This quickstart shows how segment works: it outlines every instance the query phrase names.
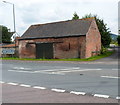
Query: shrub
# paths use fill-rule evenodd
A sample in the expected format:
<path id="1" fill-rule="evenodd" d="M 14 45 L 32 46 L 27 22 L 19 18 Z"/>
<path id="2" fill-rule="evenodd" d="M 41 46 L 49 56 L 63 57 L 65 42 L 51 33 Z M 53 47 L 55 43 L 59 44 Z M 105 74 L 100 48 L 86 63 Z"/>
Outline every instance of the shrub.
<path id="1" fill-rule="evenodd" d="M 107 52 L 107 48 L 105 48 L 102 44 L 101 49 L 101 54 L 103 54 Z"/>

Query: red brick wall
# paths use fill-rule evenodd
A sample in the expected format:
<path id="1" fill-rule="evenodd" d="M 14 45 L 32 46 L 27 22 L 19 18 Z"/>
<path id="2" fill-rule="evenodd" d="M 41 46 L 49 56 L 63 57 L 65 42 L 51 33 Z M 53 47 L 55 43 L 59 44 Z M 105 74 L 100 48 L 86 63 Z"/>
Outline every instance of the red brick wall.
<path id="1" fill-rule="evenodd" d="M 54 54 L 54 58 L 58 59 L 62 58 L 60 59 L 65 58 L 79 58 L 77 57 L 84 58 L 85 56 L 85 36 L 79 36 L 81 37 L 76 37 L 60 38 L 54 38 L 42 39 L 26 40 L 20 40 L 19 43 L 19 57 L 22 58 L 36 58 L 36 50 L 35 46 L 36 48 L 35 44 L 28 44 L 26 43 L 35 42 L 63 42 L 61 43 L 55 43 L 53 44 Z"/>
<path id="2" fill-rule="evenodd" d="M 58 43 L 54 44 L 54 49 L 55 47 L 54 53 L 54 55 L 55 53 L 54 58 L 73 58 L 84 57 L 85 55 L 84 51 L 84 47 L 80 47 L 84 45 L 85 47 L 84 43 L 85 44 L 84 42 L 85 38 L 85 36 L 80 36 L 82 37 L 76 37 L 62 38 L 63 42 L 64 43 Z"/>
<path id="3" fill-rule="evenodd" d="M 35 55 L 36 54 L 35 44 L 29 44 L 28 46 L 27 43 L 30 42 L 30 41 L 27 41 L 27 40 L 22 40 L 22 41 L 19 41 L 19 56 L 20 58 L 35 58 L 36 56 Z M 31 42 L 33 42 L 31 41 Z"/>
<path id="4" fill-rule="evenodd" d="M 98 29 L 97 25 L 95 21 L 92 21 L 91 25 L 88 32 L 86 36 L 86 58 L 90 57 L 94 55 L 95 55 L 99 54 L 97 52 L 101 50 L 101 36 Z"/>

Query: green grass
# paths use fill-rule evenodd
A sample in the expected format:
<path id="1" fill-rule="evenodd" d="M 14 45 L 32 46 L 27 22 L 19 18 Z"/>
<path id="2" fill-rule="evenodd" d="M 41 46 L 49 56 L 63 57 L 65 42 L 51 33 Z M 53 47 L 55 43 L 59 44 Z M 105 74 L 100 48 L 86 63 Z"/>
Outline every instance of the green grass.
<path id="1" fill-rule="evenodd" d="M 21 58 L 0 58 L 0 59 L 5 60 L 21 60 L 34 61 L 92 61 L 97 60 L 102 58 L 107 57 L 113 54 L 115 52 L 113 51 L 109 51 L 105 53 L 97 56 L 89 57 L 91 58 L 81 59 L 77 58 L 65 59 L 38 59 L 24 58 L 19 59 Z"/>

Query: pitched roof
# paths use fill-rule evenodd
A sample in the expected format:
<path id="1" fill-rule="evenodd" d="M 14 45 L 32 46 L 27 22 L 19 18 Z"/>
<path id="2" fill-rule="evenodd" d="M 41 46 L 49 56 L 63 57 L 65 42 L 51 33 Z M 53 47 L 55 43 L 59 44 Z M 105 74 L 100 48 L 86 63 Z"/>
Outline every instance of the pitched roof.
<path id="1" fill-rule="evenodd" d="M 94 18 L 88 18 L 90 19 L 85 19 L 71 20 L 59 22 L 49 23 L 45 24 L 31 25 L 28 29 L 22 36 L 21 38 L 41 38 L 56 37 L 60 37 L 73 36 L 86 35 L 86 33 L 87 33 L 91 23 L 93 19 Z"/>

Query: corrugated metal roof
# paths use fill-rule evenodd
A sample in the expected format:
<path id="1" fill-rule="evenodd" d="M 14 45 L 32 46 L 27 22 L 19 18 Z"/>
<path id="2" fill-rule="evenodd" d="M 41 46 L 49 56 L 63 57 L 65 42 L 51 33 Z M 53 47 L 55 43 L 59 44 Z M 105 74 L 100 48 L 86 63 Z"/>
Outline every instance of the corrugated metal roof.
<path id="1" fill-rule="evenodd" d="M 92 18 L 88 19 L 83 19 L 73 20 L 58 22 L 44 24 L 32 25 L 29 27 L 27 31 L 23 34 L 21 38 L 37 38 L 35 37 L 39 38 L 54 37 L 60 37 L 71 36 L 86 35 L 86 33 L 87 33 L 91 23 L 93 19 L 94 18 L 90 19 Z"/>

